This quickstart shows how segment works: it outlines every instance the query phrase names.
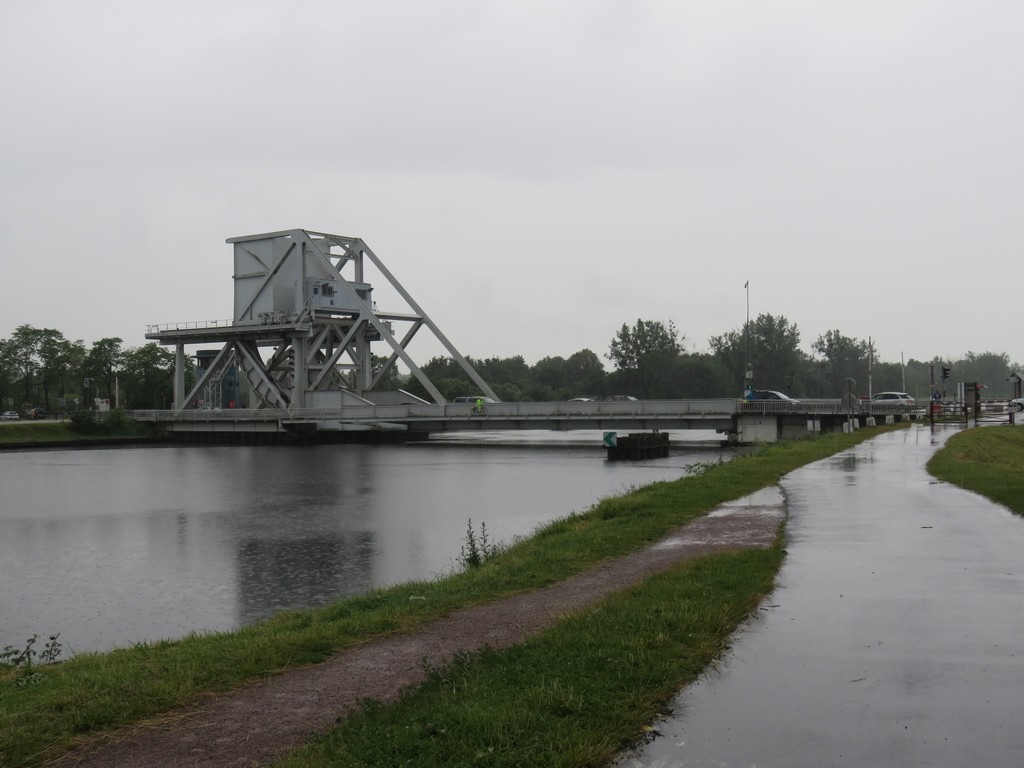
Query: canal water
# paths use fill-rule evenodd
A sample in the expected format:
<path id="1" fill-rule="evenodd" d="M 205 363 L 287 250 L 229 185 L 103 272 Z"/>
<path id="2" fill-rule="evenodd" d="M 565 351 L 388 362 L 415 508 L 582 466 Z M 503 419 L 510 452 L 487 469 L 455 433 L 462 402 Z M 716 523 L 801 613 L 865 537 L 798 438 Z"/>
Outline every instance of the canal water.
<path id="1" fill-rule="evenodd" d="M 656 724 L 657 737 L 642 750 L 619 763 L 623 768 L 820 768 L 824 766 L 961 768 L 965 766 L 1020 766 L 1024 760 L 1024 735 L 1019 722 L 1024 700 L 1024 520 L 986 499 L 929 477 L 924 465 L 951 433 L 919 426 L 879 436 L 849 451 L 790 473 L 781 482 L 788 501 L 787 552 L 776 591 L 768 598 L 757 618 L 738 634 L 729 653 L 712 673 L 681 693 L 673 706 L 674 716 Z"/>
<path id="2" fill-rule="evenodd" d="M 240 447 L 191 446 L 7 452 L 0 454 L 0 648 L 58 633 L 65 648 L 74 653 L 104 650 L 199 632 L 236 629 L 285 610 L 318 606 L 377 587 L 437 577 L 456 568 L 470 521 L 478 536 L 483 525 L 491 542 L 509 542 L 552 520 L 587 508 L 601 498 L 655 481 L 678 478 L 694 463 L 717 461 L 728 454 L 716 446 L 693 444 L 693 434 L 673 433 L 674 450 L 668 458 L 636 462 L 606 462 L 600 433 L 525 433 L 460 436 L 419 444 L 378 446 Z"/>

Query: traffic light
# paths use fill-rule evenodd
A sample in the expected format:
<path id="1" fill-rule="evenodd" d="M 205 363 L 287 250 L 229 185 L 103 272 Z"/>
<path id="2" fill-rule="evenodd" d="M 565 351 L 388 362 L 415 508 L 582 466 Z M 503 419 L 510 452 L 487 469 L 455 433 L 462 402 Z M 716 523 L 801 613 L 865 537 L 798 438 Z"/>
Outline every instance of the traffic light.
<path id="1" fill-rule="evenodd" d="M 950 374 L 950 366 L 944 365 L 942 367 L 942 379 L 945 380 L 949 378 Z"/>

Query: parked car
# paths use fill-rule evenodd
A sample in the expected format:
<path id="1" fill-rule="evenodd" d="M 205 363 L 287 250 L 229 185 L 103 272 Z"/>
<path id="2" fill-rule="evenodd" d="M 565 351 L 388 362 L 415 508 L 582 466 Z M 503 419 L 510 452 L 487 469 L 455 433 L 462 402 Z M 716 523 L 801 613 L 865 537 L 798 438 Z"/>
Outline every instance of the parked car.
<path id="1" fill-rule="evenodd" d="M 578 397 L 574 398 L 570 398 L 568 402 L 593 402 L 595 399 L 588 397 Z"/>
<path id="2" fill-rule="evenodd" d="M 34 420 L 37 419 L 42 419 L 46 418 L 48 414 L 43 408 L 39 407 L 36 407 L 29 409 L 28 414 L 29 418 Z"/>
<path id="3" fill-rule="evenodd" d="M 1007 405 L 1008 409 L 1013 410 L 1020 412 L 1024 411 L 1024 398 L 1016 398 L 1008 401 Z"/>
<path id="4" fill-rule="evenodd" d="M 0 416 L 0 420 L 19 420 L 20 418 L 16 411 L 5 411 Z"/>

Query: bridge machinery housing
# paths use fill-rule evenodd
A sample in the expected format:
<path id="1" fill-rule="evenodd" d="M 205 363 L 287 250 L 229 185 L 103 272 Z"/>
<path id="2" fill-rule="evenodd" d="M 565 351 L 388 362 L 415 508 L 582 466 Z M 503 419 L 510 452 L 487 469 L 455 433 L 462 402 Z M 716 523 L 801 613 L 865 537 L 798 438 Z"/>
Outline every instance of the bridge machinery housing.
<path id="1" fill-rule="evenodd" d="M 217 402 L 223 379 L 234 371 L 248 384 L 248 402 L 231 402 L 229 406 L 249 411 L 250 428 L 261 421 L 291 422 L 289 429 L 300 423 L 320 429 L 346 429 L 345 423 L 329 418 L 346 406 L 420 404 L 428 402 L 407 392 L 381 387 L 400 360 L 439 405 L 447 402 L 409 353 L 408 347 L 421 329 L 427 328 L 484 394 L 496 401 L 494 393 L 362 239 L 300 229 L 228 238 L 233 248 L 234 313 L 231 321 L 174 324 L 147 328 L 146 338 L 176 347 L 174 406 L 181 430 L 189 410 L 213 410 L 229 403 Z M 186 346 L 220 344 L 219 351 L 206 350 L 196 384 L 185 392 Z M 380 311 L 374 298 L 370 275 L 385 280 L 391 299 L 406 304 L 397 311 Z M 374 344 L 385 354 L 373 355 Z M 263 420 L 251 411 L 265 411 Z M 187 429 L 199 428 L 194 420 Z"/>

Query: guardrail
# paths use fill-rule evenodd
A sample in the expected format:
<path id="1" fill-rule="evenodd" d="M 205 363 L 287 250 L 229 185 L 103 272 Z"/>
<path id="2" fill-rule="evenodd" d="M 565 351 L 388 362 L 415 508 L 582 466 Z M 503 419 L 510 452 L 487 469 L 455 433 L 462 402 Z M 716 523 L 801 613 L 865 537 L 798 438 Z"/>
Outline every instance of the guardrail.
<path id="1" fill-rule="evenodd" d="M 233 320 L 213 320 L 211 321 L 192 321 L 176 323 L 160 324 L 152 324 L 146 326 L 146 334 L 157 334 L 175 331 L 218 329 L 234 327 L 235 323 Z"/>
<path id="2" fill-rule="evenodd" d="M 736 412 L 736 401 L 725 399 L 703 400 L 557 402 L 532 402 L 488 403 L 478 410 L 474 403 L 379 405 L 348 405 L 338 408 L 248 409 L 234 409 L 138 410 L 131 413 L 139 421 L 262 421 L 305 422 L 335 420 L 366 421 L 406 421 L 485 417 L 518 420 L 584 417 L 631 417 L 644 418 L 675 417 L 730 416 Z"/>
<path id="3" fill-rule="evenodd" d="M 847 413 L 840 400 L 764 401 L 747 401 L 740 399 L 691 399 L 680 400 L 601 401 L 583 402 L 515 402 L 487 403 L 480 409 L 472 402 L 435 404 L 371 405 L 347 405 L 339 408 L 247 409 L 231 409 L 141 410 L 133 412 L 133 417 L 142 421 L 172 422 L 195 421 L 277 421 L 285 423 L 326 421 L 379 422 L 408 422 L 465 419 L 484 419 L 523 422 L 561 420 L 587 420 L 617 418 L 657 421 L 661 419 L 713 419 L 730 418 L 739 413 L 814 415 Z"/>

